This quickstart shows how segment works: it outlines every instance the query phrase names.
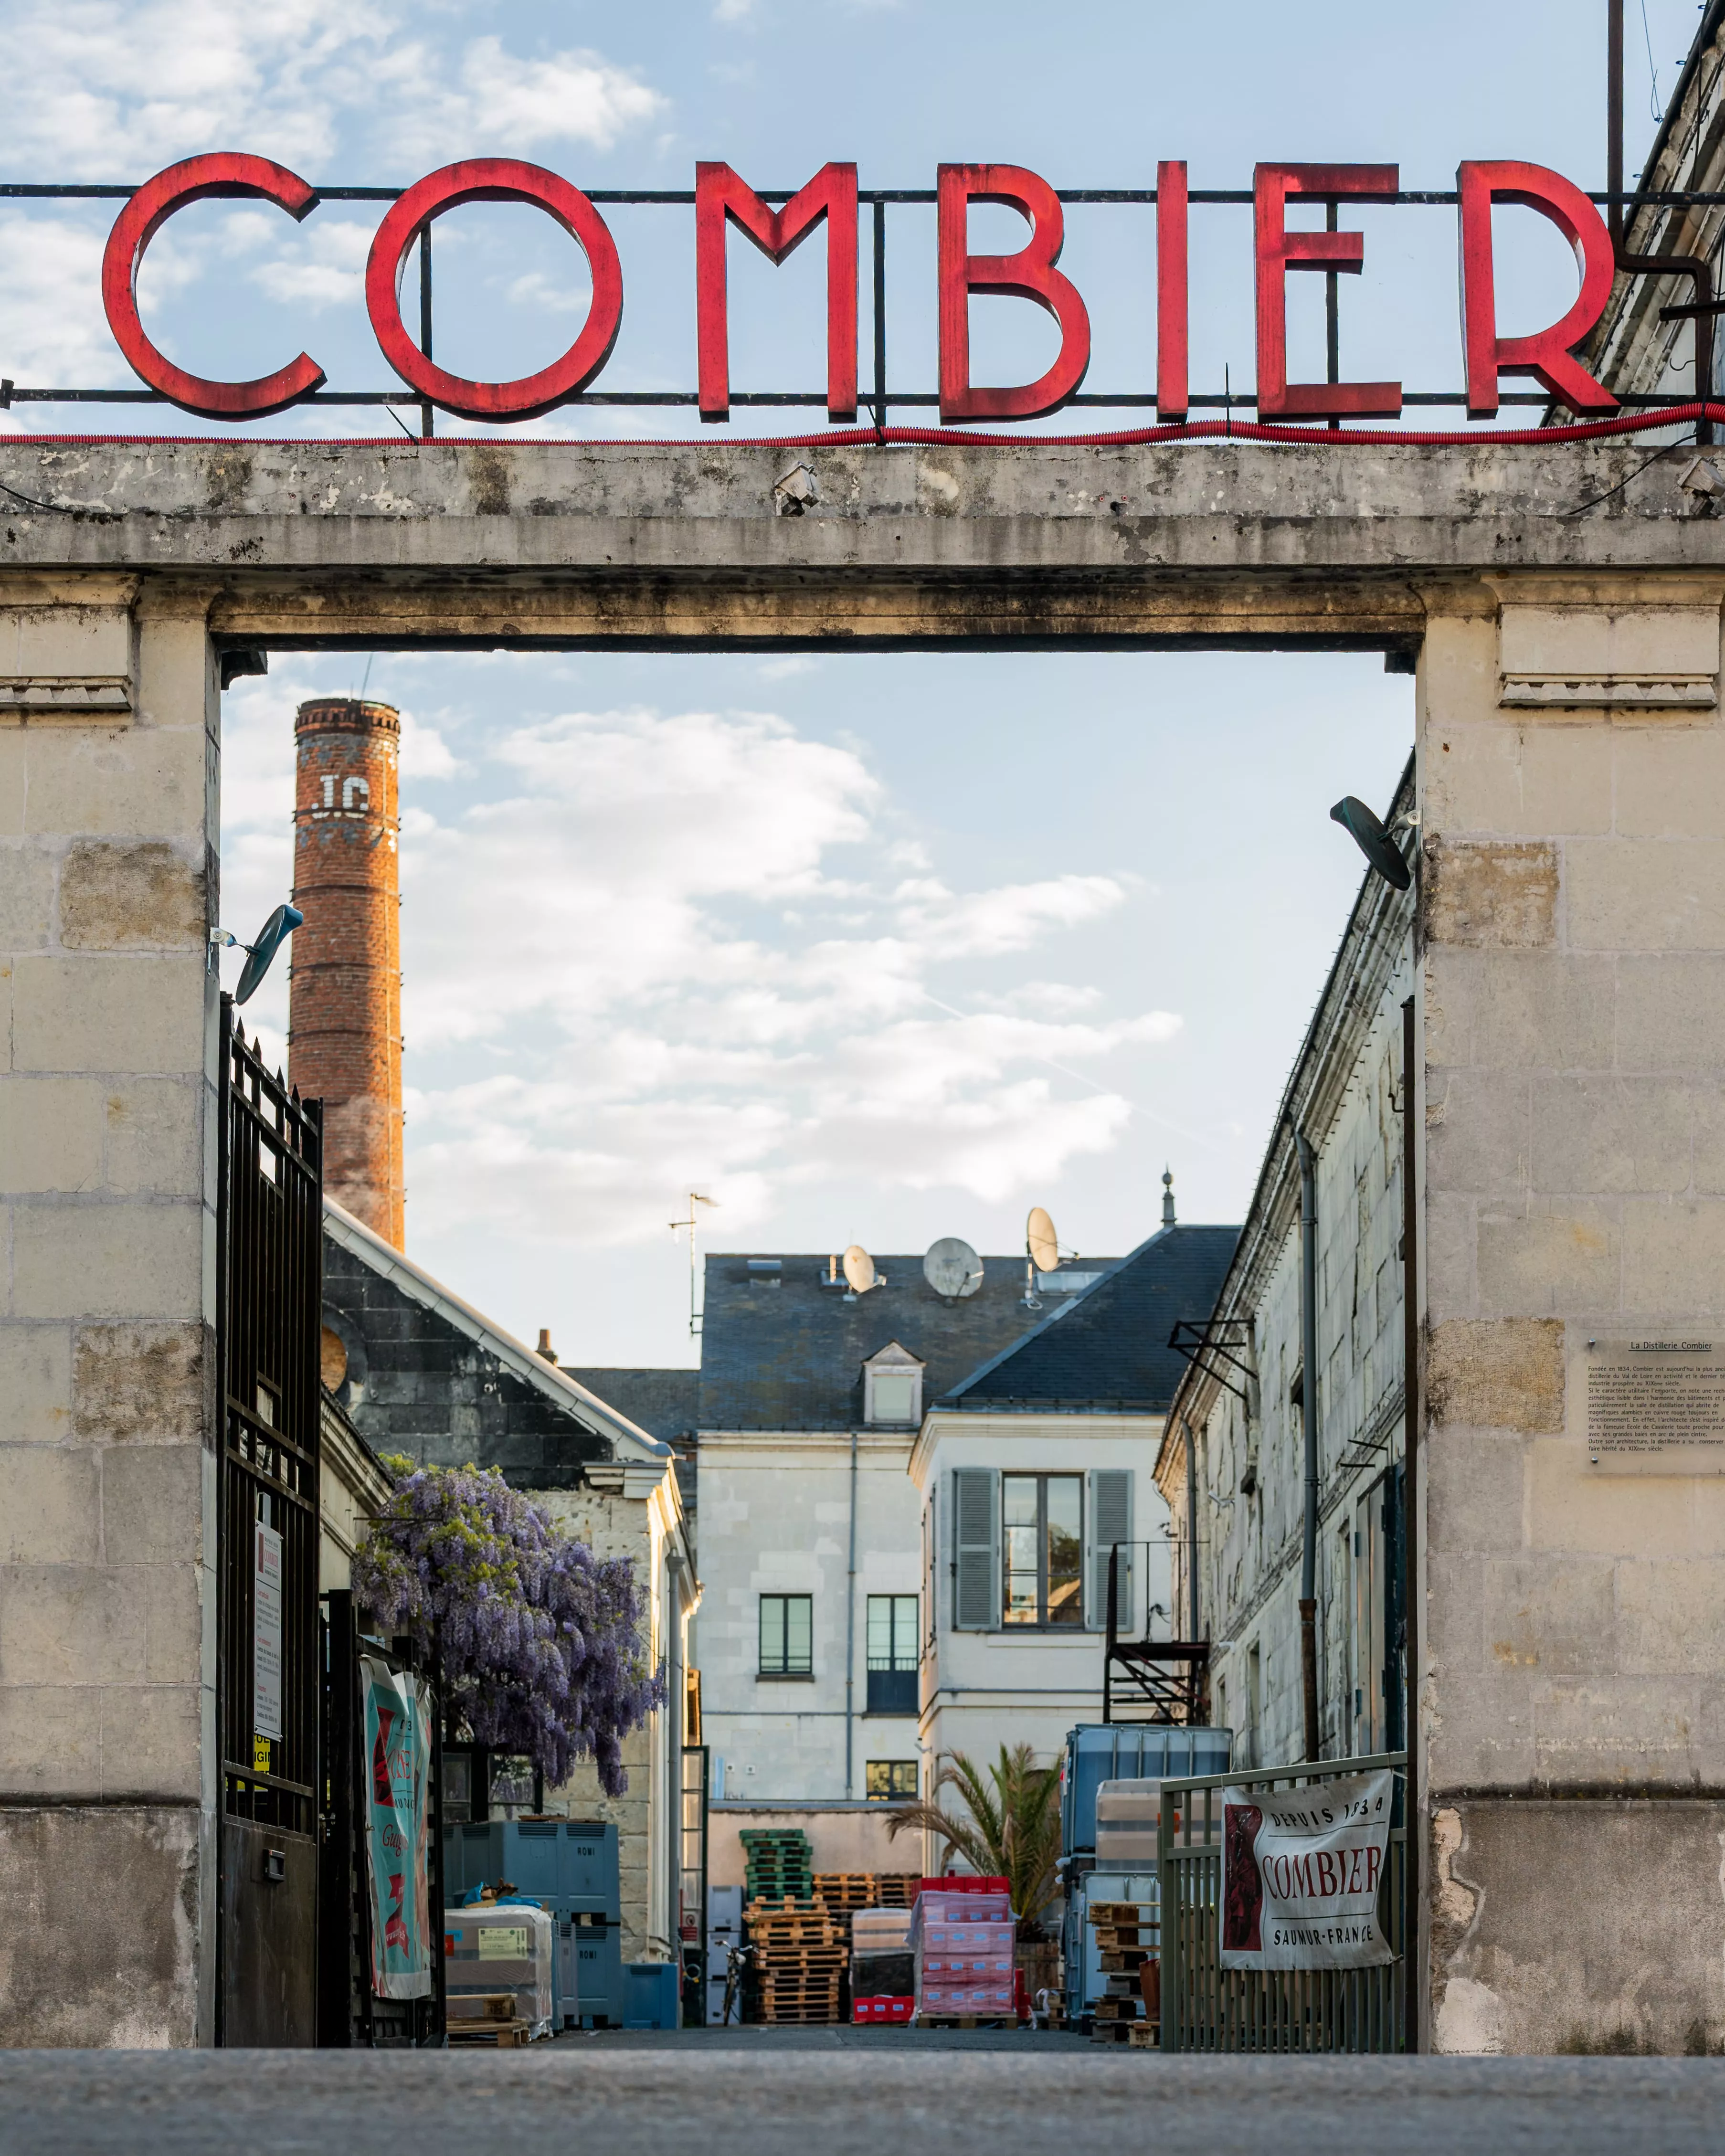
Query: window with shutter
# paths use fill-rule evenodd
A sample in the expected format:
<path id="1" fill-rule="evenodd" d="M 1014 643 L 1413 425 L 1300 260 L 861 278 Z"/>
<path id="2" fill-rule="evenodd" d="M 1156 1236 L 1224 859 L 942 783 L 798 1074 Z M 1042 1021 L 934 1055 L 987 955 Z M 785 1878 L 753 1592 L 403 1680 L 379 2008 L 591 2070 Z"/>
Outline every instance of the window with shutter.
<path id="1" fill-rule="evenodd" d="M 955 1589 L 953 1622 L 955 1629 L 996 1630 L 1001 1622 L 999 1552 L 999 1476 L 996 1471 L 984 1468 L 954 1470 L 954 1528 Z"/>
<path id="2" fill-rule="evenodd" d="M 1099 1630 L 1106 1630 L 1110 1554 L 1114 1544 L 1120 1544 L 1117 1595 L 1117 1628 L 1124 1635 L 1136 1632 L 1139 1620 L 1133 1590 L 1132 1557 L 1132 1472 L 1129 1470 L 1091 1470 L 1089 1477 L 1090 1578 L 1091 1590 L 1090 1628 Z"/>

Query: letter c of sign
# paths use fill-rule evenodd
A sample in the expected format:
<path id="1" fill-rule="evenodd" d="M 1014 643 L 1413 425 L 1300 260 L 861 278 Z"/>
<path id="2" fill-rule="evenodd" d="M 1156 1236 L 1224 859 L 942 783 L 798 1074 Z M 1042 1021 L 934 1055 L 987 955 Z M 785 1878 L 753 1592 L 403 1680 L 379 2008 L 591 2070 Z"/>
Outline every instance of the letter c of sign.
<path id="1" fill-rule="evenodd" d="M 105 247 L 101 275 L 104 305 L 110 326 L 128 363 L 141 378 L 177 405 L 198 416 L 232 420 L 265 417 L 285 409 L 323 384 L 325 373 L 303 351 L 291 363 L 267 377 L 245 382 L 214 381 L 196 376 L 171 363 L 145 334 L 137 308 L 135 284 L 146 247 L 161 225 L 180 208 L 203 198 L 260 198 L 275 203 L 298 222 L 316 207 L 320 198 L 306 182 L 279 164 L 254 155 L 225 152 L 197 156 L 167 168 L 136 189 L 116 221 Z"/>
<path id="2" fill-rule="evenodd" d="M 538 417 L 584 388 L 606 364 L 620 327 L 623 300 L 622 272 L 614 242 L 599 213 L 583 192 L 546 168 L 510 159 L 477 159 L 452 164 L 418 182 L 394 203 L 379 227 L 368 256 L 365 299 L 374 331 L 390 365 L 409 387 L 454 415 L 475 421 L 521 420 Z M 588 262 L 593 290 L 588 320 L 578 340 L 559 360 L 532 376 L 498 383 L 469 381 L 436 367 L 407 334 L 399 309 L 398 285 L 406 255 L 422 230 L 439 215 L 464 203 L 481 201 L 525 201 L 542 208 L 577 241 Z"/>

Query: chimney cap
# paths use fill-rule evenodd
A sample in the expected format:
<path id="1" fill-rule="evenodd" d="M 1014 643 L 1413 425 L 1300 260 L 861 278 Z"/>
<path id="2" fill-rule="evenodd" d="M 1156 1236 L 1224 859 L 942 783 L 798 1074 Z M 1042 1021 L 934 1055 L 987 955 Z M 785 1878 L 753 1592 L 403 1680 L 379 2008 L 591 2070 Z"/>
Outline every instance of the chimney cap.
<path id="1" fill-rule="evenodd" d="M 555 1368 L 557 1364 L 557 1358 L 552 1348 L 548 1327 L 541 1327 L 535 1353 Z"/>
<path id="2" fill-rule="evenodd" d="M 295 721 L 296 732 L 331 729 L 369 732 L 378 731 L 398 732 L 400 723 L 398 708 L 376 700 L 338 696 L 310 698 L 297 706 Z"/>

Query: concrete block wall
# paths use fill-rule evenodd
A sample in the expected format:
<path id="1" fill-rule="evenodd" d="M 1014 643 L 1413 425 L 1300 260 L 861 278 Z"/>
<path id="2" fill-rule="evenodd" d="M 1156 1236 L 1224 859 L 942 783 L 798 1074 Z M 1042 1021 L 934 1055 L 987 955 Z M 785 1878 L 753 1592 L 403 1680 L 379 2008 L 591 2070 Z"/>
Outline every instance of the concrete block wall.
<path id="1" fill-rule="evenodd" d="M 1669 2051 L 1725 2041 L 1725 1906 L 1718 1886 L 1725 1784 L 1725 1478 L 1601 1476 L 1588 1464 L 1583 1365 L 1588 1338 L 1676 1331 L 1711 1337 L 1725 1316 L 1725 726 L 1717 702 L 1722 578 L 1573 580 L 1519 576 L 1435 594 L 1420 675 L 1420 758 L 1426 854 L 1423 967 L 1426 1344 L 1425 1732 L 1433 1858 L 1431 2032 L 1438 2049 L 1537 2051 L 1629 2041 Z"/>
<path id="2" fill-rule="evenodd" d="M 218 700 L 199 594 L 135 603 L 130 581 L 107 576 L 62 588 L 43 580 L 0 580 L 0 665 L 18 665 L 0 731 L 0 2040 L 11 2044 L 164 2045 L 207 2040 L 211 2023 L 213 1695 L 213 1453 L 216 984 L 207 966 L 213 907 Z"/>

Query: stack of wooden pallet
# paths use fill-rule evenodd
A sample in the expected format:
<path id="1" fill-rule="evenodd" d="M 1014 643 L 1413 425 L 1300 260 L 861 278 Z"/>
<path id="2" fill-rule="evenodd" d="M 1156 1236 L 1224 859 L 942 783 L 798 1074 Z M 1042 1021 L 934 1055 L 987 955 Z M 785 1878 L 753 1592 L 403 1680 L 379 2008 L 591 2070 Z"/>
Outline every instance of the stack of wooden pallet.
<path id="1" fill-rule="evenodd" d="M 754 1945 L 757 1994 L 761 2020 L 769 2023 L 833 2023 L 841 2019 L 842 1993 L 848 1960 L 848 1926 L 845 1917 L 831 1913 L 821 1902 L 783 1900 L 775 1904 L 752 1901 L 744 1911 L 750 1941 Z"/>
<path id="2" fill-rule="evenodd" d="M 788 1898 L 802 1902 L 814 1899 L 811 1846 L 801 1830 L 743 1830 L 739 1836 L 746 1858 L 746 1890 L 748 1901 L 776 1902 Z"/>
<path id="3" fill-rule="evenodd" d="M 524 2048 L 531 2040 L 531 2024 L 517 2017 L 516 1994 L 507 1991 L 499 1993 L 451 1994 L 446 2003 L 447 2040 L 452 2047 Z"/>
<path id="4" fill-rule="evenodd" d="M 1107 1979 L 1106 1992 L 1092 2003 L 1094 2041 L 1139 2041 L 1137 2031 L 1146 2029 L 1144 1978 L 1145 1964 L 1151 1963 L 1153 1977 L 1160 1974 L 1156 1964 L 1159 1927 L 1146 1904 L 1098 1901 L 1088 1906 L 1086 1921 L 1095 1928 L 1101 1969 Z"/>
<path id="5" fill-rule="evenodd" d="M 813 1875 L 813 1897 L 834 1913 L 850 1914 L 860 1909 L 875 1907 L 911 1908 L 916 1899 L 919 1876 L 913 1874 L 848 1874 L 816 1873 Z"/>

